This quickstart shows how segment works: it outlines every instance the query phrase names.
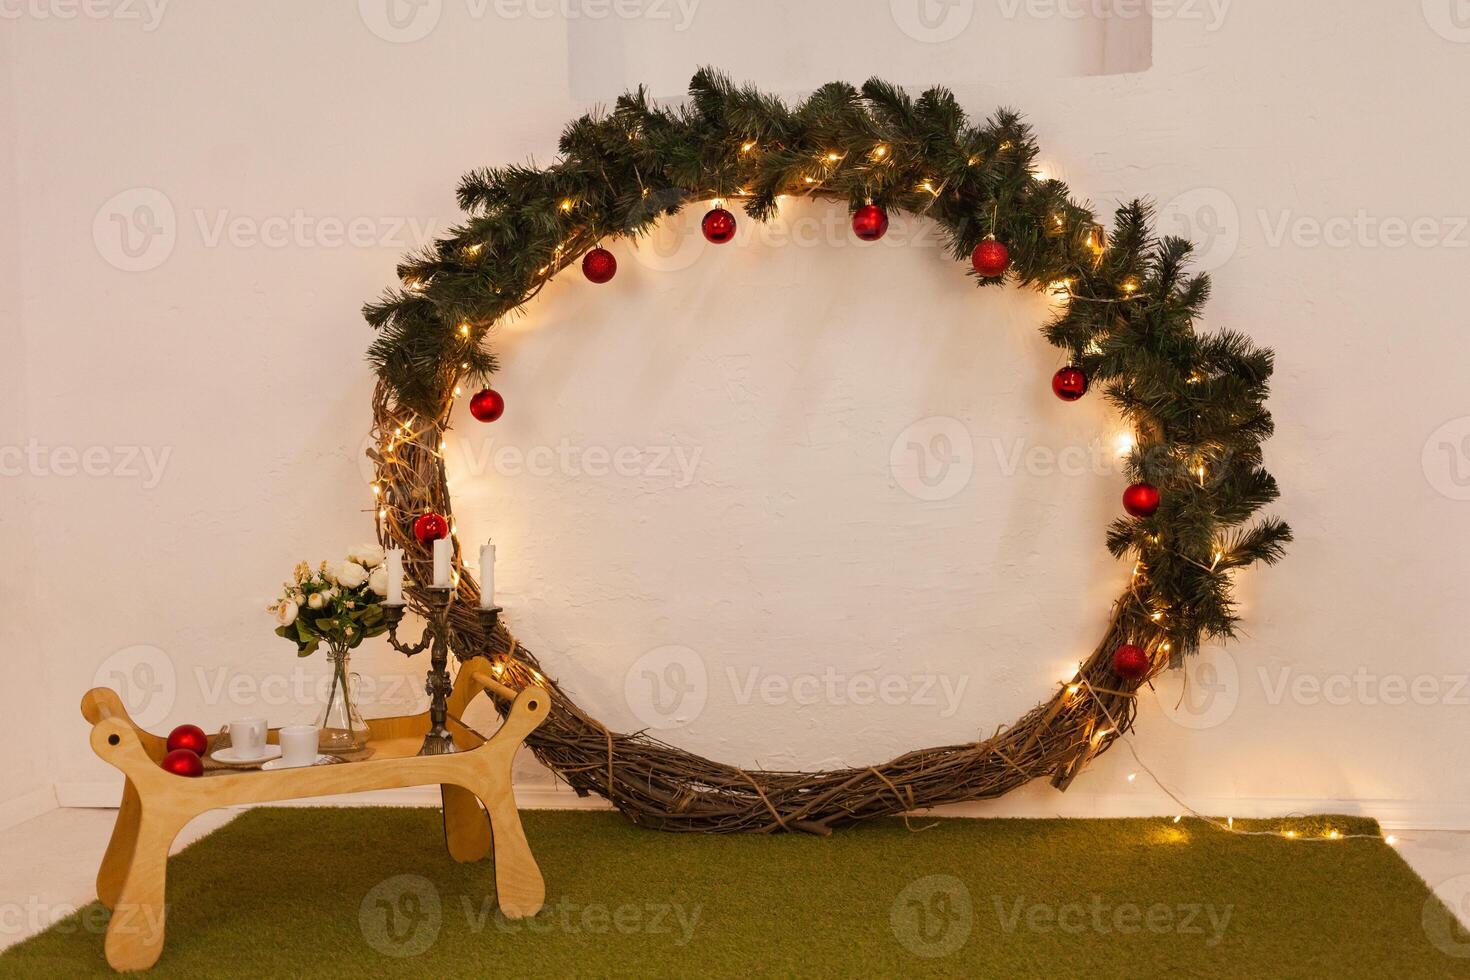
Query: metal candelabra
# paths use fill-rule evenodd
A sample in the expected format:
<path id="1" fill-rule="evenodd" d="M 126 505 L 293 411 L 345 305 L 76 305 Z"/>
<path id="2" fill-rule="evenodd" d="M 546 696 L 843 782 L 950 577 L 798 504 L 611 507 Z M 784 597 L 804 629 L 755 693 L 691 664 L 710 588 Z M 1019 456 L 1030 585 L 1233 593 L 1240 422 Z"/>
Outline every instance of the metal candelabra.
<path id="1" fill-rule="evenodd" d="M 451 586 L 426 587 L 428 611 L 424 633 L 415 644 L 399 642 L 396 633 L 407 607 L 402 603 L 383 605 L 387 622 L 388 640 L 392 647 L 407 656 L 413 656 L 427 649 L 431 650 L 430 669 L 427 676 L 425 690 L 430 698 L 430 726 L 419 755 L 439 755 L 458 751 L 447 725 L 447 700 L 453 686 L 447 668 L 450 649 L 450 612 L 456 591 Z M 479 609 L 486 638 L 494 632 L 502 606 Z"/>

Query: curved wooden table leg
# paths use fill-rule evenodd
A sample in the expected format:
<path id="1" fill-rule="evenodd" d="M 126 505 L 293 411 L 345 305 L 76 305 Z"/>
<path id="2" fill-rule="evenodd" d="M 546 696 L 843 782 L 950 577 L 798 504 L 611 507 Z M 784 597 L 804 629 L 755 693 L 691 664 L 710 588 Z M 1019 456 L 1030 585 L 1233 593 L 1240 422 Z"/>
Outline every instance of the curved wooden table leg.
<path id="1" fill-rule="evenodd" d="M 130 866 L 138 837 L 141 808 L 138 793 L 131 780 L 126 780 L 116 822 L 96 879 L 96 887 L 99 900 L 108 909 L 114 909 Z"/>
<path id="2" fill-rule="evenodd" d="M 457 862 L 466 863 L 481 860 L 490 852 L 492 841 L 490 824 L 477 796 L 463 787 L 451 784 L 441 784 L 442 809 L 447 848 L 452 858 Z"/>
<path id="3" fill-rule="evenodd" d="M 500 910 L 509 920 L 533 916 L 542 909 L 545 897 L 544 880 L 525 836 L 507 773 L 505 777 L 491 784 L 482 798 L 489 814 L 493 840 L 497 901 Z"/>
<path id="4" fill-rule="evenodd" d="M 104 947 L 107 961 L 116 971 L 148 969 L 161 955 L 165 937 L 166 892 L 165 885 L 169 848 L 182 826 L 174 816 L 152 816 L 145 810 L 139 821 L 134 852 L 108 926 Z"/>

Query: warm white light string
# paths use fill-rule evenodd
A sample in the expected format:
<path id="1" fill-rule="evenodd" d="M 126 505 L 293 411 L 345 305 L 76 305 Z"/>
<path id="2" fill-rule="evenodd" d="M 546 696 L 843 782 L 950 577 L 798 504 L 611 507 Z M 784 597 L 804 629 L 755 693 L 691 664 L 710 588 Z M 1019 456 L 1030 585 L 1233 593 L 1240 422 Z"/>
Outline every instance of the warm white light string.
<path id="1" fill-rule="evenodd" d="M 1225 821 L 1202 813 L 1191 806 L 1169 788 L 1142 758 L 1137 751 L 1129 734 L 1114 718 L 1103 700 L 1097 696 L 1087 678 L 1079 673 L 1076 683 L 1080 682 L 1097 701 L 1099 707 L 1112 725 L 1118 739 L 1122 741 L 1139 767 L 1152 779 L 1157 787 L 1179 806 L 1182 812 L 1173 818 L 1172 822 L 1177 824 L 1187 814 L 1225 832 L 1241 836 L 1267 836 L 1290 840 L 1311 841 L 1334 841 L 1356 839 L 1379 840 L 1393 847 L 1397 842 L 1395 835 L 1363 834 L 1344 834 L 1332 828 L 1327 834 L 1319 836 L 1304 836 L 1293 830 L 1245 830 L 1234 828 L 1233 817 L 1227 817 Z M 1133 779 L 1133 774 L 1129 774 L 1129 781 Z M 1297 815 L 1304 819 L 1306 815 Z"/>

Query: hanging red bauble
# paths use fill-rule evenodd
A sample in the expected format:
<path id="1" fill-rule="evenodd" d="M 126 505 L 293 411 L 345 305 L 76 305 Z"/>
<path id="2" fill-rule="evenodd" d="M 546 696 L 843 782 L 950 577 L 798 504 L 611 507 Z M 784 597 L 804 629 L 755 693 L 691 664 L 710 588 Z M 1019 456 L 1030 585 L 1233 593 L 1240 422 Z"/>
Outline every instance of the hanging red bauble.
<path id="1" fill-rule="evenodd" d="M 976 246 L 972 253 L 972 265 L 981 276 L 989 278 L 1003 276 L 1009 264 L 1009 254 L 1007 246 L 992 237 L 987 237 Z"/>
<path id="2" fill-rule="evenodd" d="M 203 763 L 200 755 L 183 748 L 168 752 L 160 762 L 161 768 L 175 775 L 191 777 L 197 777 L 203 775 Z"/>
<path id="3" fill-rule="evenodd" d="M 1061 399 L 1069 402 L 1078 400 L 1086 393 L 1088 382 L 1086 374 L 1079 368 L 1075 366 L 1067 366 L 1056 371 L 1052 380 L 1052 388 L 1056 396 Z"/>
<path id="4" fill-rule="evenodd" d="M 594 283 L 600 284 L 605 283 L 614 277 L 617 269 L 617 262 L 612 253 L 606 249 L 599 246 L 585 253 L 582 264 L 582 270 L 586 278 Z"/>
<path id="5" fill-rule="evenodd" d="M 443 516 L 431 512 L 422 515 L 416 519 L 413 525 L 413 532 L 416 540 L 423 544 L 446 537 L 449 532 L 448 522 Z"/>
<path id="6" fill-rule="evenodd" d="M 1120 678 L 1131 681 L 1140 680 L 1148 674 L 1151 664 L 1148 654 L 1139 646 L 1131 644 L 1122 644 L 1115 650 L 1111 663 L 1112 671 Z"/>
<path id="7" fill-rule="evenodd" d="M 176 727 L 171 731 L 167 739 L 166 743 L 167 751 L 186 750 L 203 757 L 207 749 L 207 737 L 204 731 L 196 725 L 185 724 Z"/>
<path id="8" fill-rule="evenodd" d="M 1153 515 L 1158 509 L 1160 502 L 1160 493 L 1157 488 L 1145 482 L 1131 484 L 1123 493 L 1123 504 L 1126 511 L 1134 517 L 1148 517 Z"/>
<path id="9" fill-rule="evenodd" d="M 889 220 L 885 208 L 869 203 L 857 208 L 852 217 L 852 229 L 857 237 L 865 241 L 875 241 L 883 237 L 889 227 Z"/>
<path id="10" fill-rule="evenodd" d="M 705 238 L 710 242 L 716 244 L 725 244 L 734 238 L 736 230 L 736 219 L 732 213 L 721 207 L 716 207 L 708 212 L 702 220 L 701 227 Z"/>
<path id="11" fill-rule="evenodd" d="M 504 412 L 505 404 L 503 396 L 493 389 L 487 388 L 478 392 L 471 398 L 470 405 L 471 414 L 479 421 L 487 423 L 497 421 Z"/>

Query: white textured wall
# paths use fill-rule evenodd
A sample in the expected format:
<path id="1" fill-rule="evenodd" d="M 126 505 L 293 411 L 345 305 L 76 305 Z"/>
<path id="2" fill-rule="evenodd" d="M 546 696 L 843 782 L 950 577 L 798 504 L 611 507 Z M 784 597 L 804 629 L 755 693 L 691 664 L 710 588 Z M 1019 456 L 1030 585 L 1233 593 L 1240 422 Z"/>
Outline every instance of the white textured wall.
<path id="1" fill-rule="evenodd" d="M 1470 503 L 1455 465 L 1470 469 L 1458 283 L 1467 257 L 1460 115 L 1469 52 L 1446 9 L 1297 4 L 1175 5 L 1142 26 L 1050 15 L 1051 5 L 952 5 L 971 18 L 953 39 L 915 41 L 882 6 L 791 25 L 772 46 L 725 27 L 727 7 L 698 8 L 689 36 L 650 20 L 593 27 L 445 1 L 434 24 L 364 18 L 350 5 L 168 6 L 159 22 L 25 17 L 2 26 L 25 39 L 7 58 L 17 219 L 7 222 L 6 340 L 7 440 L 45 447 L 43 473 L 5 480 L 10 630 L 3 783 L 27 788 L 45 771 L 76 797 L 109 774 L 88 752 L 75 701 L 94 680 L 127 681 L 157 729 L 187 720 L 214 726 L 263 702 L 275 722 L 310 716 L 319 667 L 271 635 L 263 606 L 296 557 L 327 556 L 367 534 L 369 502 L 359 462 L 370 389 L 358 305 L 389 281 L 398 254 L 454 219 L 452 189 L 465 168 L 552 155 L 560 124 L 640 76 L 665 87 L 711 59 L 775 91 L 872 74 L 949 84 L 977 117 L 1002 104 L 1023 108 L 1040 131 L 1049 167 L 1104 210 L 1138 193 L 1165 201 L 1167 229 L 1200 235 L 1218 279 L 1208 325 L 1240 327 L 1278 351 L 1277 434 L 1267 450 L 1298 538 L 1286 565 L 1245 578 L 1246 639 L 1200 659 L 1182 707 L 1178 674 L 1141 707 L 1138 745 L 1157 772 L 1204 806 L 1273 810 L 1320 798 L 1414 821 L 1470 822 L 1460 610 Z M 507 416 L 491 428 L 461 417 L 450 445 L 462 534 L 500 542 L 500 588 L 517 630 L 574 695 L 618 728 L 663 721 L 650 699 L 687 693 L 664 738 L 744 765 L 805 766 L 872 762 L 904 749 L 985 735 L 1035 702 L 1087 650 L 1126 574 L 1101 545 L 1123 481 L 1109 466 L 1117 425 L 1098 398 L 1065 407 L 1046 388 L 1057 358 L 1036 333 L 1047 307 L 1036 296 L 975 290 L 917 225 L 897 225 L 883 244 L 856 246 L 835 209 L 792 206 L 778 226 L 718 251 L 698 249 L 692 214 L 640 253 L 619 242 L 620 275 L 600 289 L 568 276 L 501 332 Z M 1119 747 L 1062 797 L 1041 785 L 984 812 L 1168 811 Z M 936 498 L 892 465 L 895 442 L 944 450 L 960 474 Z M 420 697 L 397 656 L 375 648 L 357 659 L 383 711 Z M 73 475 L 55 446 L 94 453 L 97 475 Z M 884 681 L 892 704 L 863 705 L 866 680 Z M 659 456 L 696 461 L 688 479 Z"/>

